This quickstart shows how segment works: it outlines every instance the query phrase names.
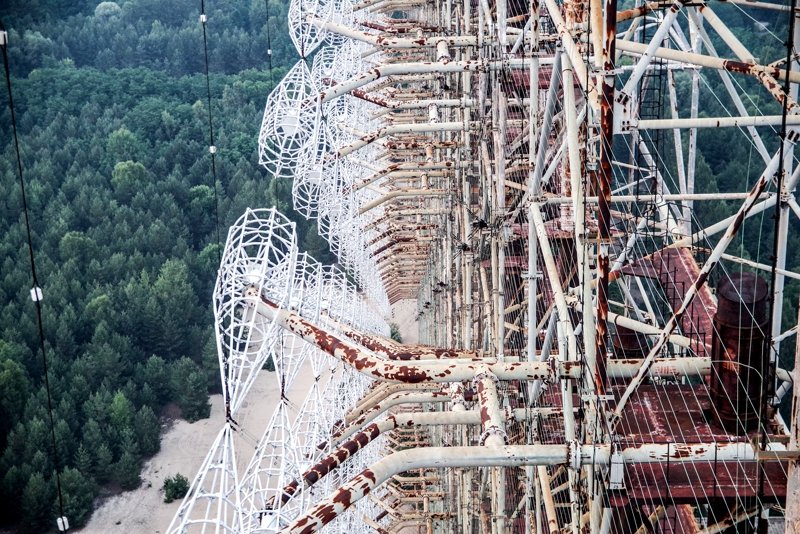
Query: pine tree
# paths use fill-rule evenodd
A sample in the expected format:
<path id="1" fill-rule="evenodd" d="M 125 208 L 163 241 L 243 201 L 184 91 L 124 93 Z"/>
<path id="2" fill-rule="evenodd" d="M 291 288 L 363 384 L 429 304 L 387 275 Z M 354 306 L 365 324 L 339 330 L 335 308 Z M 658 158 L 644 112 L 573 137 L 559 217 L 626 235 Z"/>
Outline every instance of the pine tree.
<path id="1" fill-rule="evenodd" d="M 115 479 L 123 489 L 128 490 L 135 489 L 141 483 L 140 474 L 140 464 L 136 457 L 129 452 L 124 452 L 119 461 L 115 466 Z"/>
<path id="2" fill-rule="evenodd" d="M 143 406 L 137 413 L 135 419 L 135 428 L 140 447 L 140 451 L 143 456 L 149 457 L 156 453 L 160 448 L 160 439 L 159 435 L 160 427 L 158 419 L 152 409 L 148 406 Z"/>
<path id="3" fill-rule="evenodd" d="M 96 480 L 101 483 L 107 482 L 111 478 L 113 471 L 113 454 L 107 444 L 103 443 L 97 447 L 95 455 L 94 472 Z"/>
<path id="4" fill-rule="evenodd" d="M 31 476 L 24 488 L 21 501 L 22 515 L 20 527 L 21 532 L 28 533 L 34 533 L 45 532 L 52 526 L 51 521 L 53 518 L 51 511 L 51 505 L 54 494 L 52 490 L 52 485 L 44 478 L 42 474 L 37 472 Z"/>
<path id="5" fill-rule="evenodd" d="M 71 528 L 77 528 L 83 526 L 89 518 L 91 514 L 93 501 L 97 492 L 97 488 L 93 481 L 82 474 L 79 470 L 68 468 L 63 471 L 61 475 L 61 483 L 63 499 L 63 510 L 66 517 L 68 518 Z M 54 511 L 58 512 L 58 502 L 56 498 L 54 505 Z"/>
<path id="6" fill-rule="evenodd" d="M 192 422 L 206 418 L 210 415 L 210 405 L 208 401 L 208 391 L 206 378 L 201 371 L 195 371 L 190 374 L 186 381 L 186 388 L 182 405 L 184 416 L 188 422 Z"/>
<path id="7" fill-rule="evenodd" d="M 89 477 L 93 475 L 93 466 L 92 457 L 88 449 L 81 443 L 75 453 L 73 462 L 76 469 L 81 472 L 84 476 Z"/>
<path id="8" fill-rule="evenodd" d="M 189 483 L 187 478 L 179 473 L 173 477 L 169 477 L 164 480 L 163 489 L 165 493 L 164 503 L 169 503 L 175 501 L 173 500 L 181 499 L 185 496 L 189 489 Z"/>

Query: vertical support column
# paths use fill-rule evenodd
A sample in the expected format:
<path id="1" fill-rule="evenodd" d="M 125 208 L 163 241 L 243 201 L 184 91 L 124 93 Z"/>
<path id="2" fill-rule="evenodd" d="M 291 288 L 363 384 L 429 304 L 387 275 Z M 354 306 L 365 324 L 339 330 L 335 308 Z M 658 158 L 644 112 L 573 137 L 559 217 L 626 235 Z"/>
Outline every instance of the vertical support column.
<path id="1" fill-rule="evenodd" d="M 495 221 L 504 221 L 506 207 L 505 198 L 505 190 L 506 156 L 505 152 L 506 134 L 507 99 L 504 92 L 498 88 L 496 101 L 497 109 L 497 126 L 494 132 L 495 140 L 495 163 L 497 186 L 497 197 L 494 211 L 496 215 Z M 505 340 L 505 264 L 506 224 L 494 225 L 497 233 L 498 261 L 498 277 L 496 313 L 497 321 L 497 355 L 501 360 L 504 356 Z"/>
<path id="2" fill-rule="evenodd" d="M 481 445 L 492 448 L 503 447 L 507 441 L 504 418 L 497 389 L 497 378 L 489 369 L 485 367 L 479 371 L 474 380 L 474 386 L 477 392 L 482 428 Z M 498 534 L 505 534 L 506 530 L 505 505 L 506 498 L 505 487 L 505 470 L 501 467 L 492 467 L 490 472 L 492 483 L 492 531 Z"/>
<path id="3" fill-rule="evenodd" d="M 452 349 L 455 345 L 453 339 L 455 307 L 454 303 L 455 289 L 453 270 L 453 262 L 452 217 L 445 215 L 445 227 L 446 229 L 444 241 L 445 253 L 443 273 L 445 286 L 443 292 L 446 300 L 447 310 L 445 342 L 445 346 Z M 453 204 L 450 200 L 450 195 L 440 199 L 448 214 L 452 208 Z M 453 189 L 448 186 L 448 190 Z"/>
<path id="4" fill-rule="evenodd" d="M 613 128 L 615 85 L 614 63 L 616 50 L 616 34 L 617 0 L 605 0 L 605 18 L 602 55 L 603 59 L 601 87 L 600 112 L 600 162 L 596 185 L 598 205 L 599 245 L 597 262 L 598 278 L 596 304 L 596 368 L 594 372 L 595 389 L 598 395 L 604 395 L 607 381 L 606 364 L 608 337 L 607 325 L 609 278 L 609 249 L 611 238 L 611 219 L 610 212 L 613 148 Z M 564 90 L 572 90 L 571 87 Z"/>
<path id="5" fill-rule="evenodd" d="M 691 128 L 689 132 L 687 161 L 686 178 L 686 194 L 690 195 L 694 193 L 694 189 L 697 148 L 697 139 L 698 133 L 697 128 Z M 690 118 L 697 118 L 699 110 L 699 96 L 700 76 L 699 69 L 695 68 L 692 72 L 691 99 L 690 104 Z M 694 22 L 695 17 L 691 17 L 689 21 L 690 37 L 692 40 L 692 52 L 701 54 L 703 43 L 700 30 Z M 684 202 L 684 210 L 682 218 L 688 222 L 688 227 L 687 235 L 691 235 L 691 219 L 693 211 L 693 203 L 690 199 Z M 697 15 L 696 19 L 702 26 L 702 13 L 696 10 Z"/>
<path id="6" fill-rule="evenodd" d="M 792 194 L 787 183 L 788 177 L 792 175 L 794 156 L 793 144 L 788 143 L 784 161 L 784 178 L 781 183 L 783 189 L 779 192 L 778 207 L 778 223 L 775 256 L 776 267 L 773 288 L 773 306 L 771 332 L 772 347 L 770 353 L 770 365 L 773 370 L 777 365 L 780 352 L 780 336 L 782 329 L 783 310 L 782 306 L 785 282 L 785 277 L 782 273 L 786 267 L 786 256 L 789 220 L 790 216 L 788 198 Z M 800 44 L 800 25 L 794 20 L 792 40 L 794 51 Z M 790 97 L 796 101 L 798 94 L 798 85 L 793 83 L 790 86 Z M 792 60 L 788 67 L 790 71 L 798 68 L 797 60 Z M 770 393 L 774 392 L 775 388 L 771 386 Z"/>

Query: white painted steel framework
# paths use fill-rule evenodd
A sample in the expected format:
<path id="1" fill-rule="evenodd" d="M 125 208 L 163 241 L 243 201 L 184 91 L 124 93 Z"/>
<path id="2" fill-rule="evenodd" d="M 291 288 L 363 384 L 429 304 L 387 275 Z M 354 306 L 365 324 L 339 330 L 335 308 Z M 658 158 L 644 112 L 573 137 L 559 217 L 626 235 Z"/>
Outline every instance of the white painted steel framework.
<path id="1" fill-rule="evenodd" d="M 295 210 L 314 221 L 344 267 L 323 266 L 297 248 L 293 224 L 274 209 L 248 210 L 230 230 L 213 299 L 227 420 L 168 532 L 472 532 L 493 533 L 766 532 L 770 528 L 800 534 L 797 372 L 791 373 L 798 320 L 795 316 L 799 274 L 789 242 L 800 215 L 795 195 L 800 169 L 796 162 L 799 31 L 792 6 L 760 2 L 692 3 L 603 0 L 436 0 L 293 0 L 289 12 L 290 33 L 301 59 L 268 96 L 259 139 L 260 162 L 277 178 L 291 178 Z M 249 460 L 239 464 L 236 415 L 256 375 L 271 358 L 282 398 Z M 388 340 L 390 306 L 415 299 L 421 345 Z M 708 128 L 726 132 L 731 161 L 746 150 L 749 168 L 731 164 L 723 174 L 710 168 Z M 760 27 L 770 57 L 756 57 L 733 19 Z M 314 377 L 298 408 L 284 397 L 300 372 Z"/>

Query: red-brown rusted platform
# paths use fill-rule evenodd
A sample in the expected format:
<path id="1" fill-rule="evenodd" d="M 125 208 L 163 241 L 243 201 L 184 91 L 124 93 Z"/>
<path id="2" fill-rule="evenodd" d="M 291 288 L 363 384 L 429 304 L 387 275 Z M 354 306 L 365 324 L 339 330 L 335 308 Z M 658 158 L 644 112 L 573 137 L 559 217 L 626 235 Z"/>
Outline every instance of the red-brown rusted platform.
<path id="1" fill-rule="evenodd" d="M 741 499 L 755 498 L 759 494 L 758 481 L 758 464 L 754 462 L 682 461 L 678 462 L 625 464 L 625 491 L 612 492 L 611 500 L 614 507 L 634 506 L 639 507 L 656 504 L 672 507 L 688 504 L 734 505 Z M 653 443 L 707 443 L 711 447 L 715 443 L 747 442 L 751 437 L 733 435 L 724 430 L 715 420 L 705 385 L 657 385 L 645 384 L 640 386 L 628 403 L 618 427 L 621 448 Z M 766 482 L 763 489 L 762 500 L 776 503 L 786 497 L 788 462 L 771 461 L 763 464 Z M 542 441 L 549 443 L 563 443 L 564 438 L 562 422 L 553 418 L 545 420 L 541 430 Z M 551 390 L 544 395 L 549 406 L 561 406 L 560 392 Z M 617 384 L 608 389 L 618 399 L 627 384 Z M 678 513 L 674 521 L 683 521 Z M 573 402 L 577 405 L 579 401 L 576 395 Z"/>
<path id="2" fill-rule="evenodd" d="M 759 491 L 757 484 L 759 468 L 757 462 L 693 462 L 667 463 L 657 464 L 627 464 L 625 470 L 626 491 L 615 496 L 618 506 L 630 503 L 638 505 L 657 502 L 667 505 L 709 503 L 756 497 Z M 705 386 L 697 387 L 671 384 L 661 386 L 641 385 L 624 412 L 620 425 L 621 446 L 625 448 L 647 443 L 717 443 L 746 442 L 750 437 L 730 435 L 715 420 Z M 763 500 L 776 501 L 786 496 L 787 463 L 770 462 L 763 464 L 768 482 L 764 488 Z M 625 386 L 616 386 L 612 388 L 617 398 Z"/>

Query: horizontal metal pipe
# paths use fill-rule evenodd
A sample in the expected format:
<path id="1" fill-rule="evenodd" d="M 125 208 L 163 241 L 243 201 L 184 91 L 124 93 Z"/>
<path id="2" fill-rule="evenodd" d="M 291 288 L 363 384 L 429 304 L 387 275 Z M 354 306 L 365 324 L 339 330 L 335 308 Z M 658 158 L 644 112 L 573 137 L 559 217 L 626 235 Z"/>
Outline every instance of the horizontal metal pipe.
<path id="1" fill-rule="evenodd" d="M 441 391 L 441 386 L 436 384 L 401 384 L 380 382 L 382 383 L 376 383 L 376 387 L 371 390 L 348 412 L 344 418 L 345 422 L 350 423 L 358 418 L 375 405 L 394 394 L 437 390 Z"/>
<path id="2" fill-rule="evenodd" d="M 662 330 L 659 327 L 645 323 L 611 312 L 609 312 L 608 317 L 609 322 L 635 331 L 649 335 L 660 335 Z M 691 348 L 692 340 L 688 337 L 676 334 L 672 334 L 669 338 L 669 342 L 683 348 Z"/>
<path id="3" fill-rule="evenodd" d="M 314 16 L 308 16 L 309 22 L 321 29 L 359 41 L 383 48 L 396 49 L 421 48 L 435 47 L 440 43 L 444 43 L 450 46 L 460 47 L 467 46 L 473 46 L 477 44 L 477 37 L 469 35 L 424 37 L 420 38 L 412 38 L 388 37 L 357 30 L 347 26 L 333 22 L 326 22 Z"/>
<path id="4" fill-rule="evenodd" d="M 645 195 L 613 195 L 611 199 L 611 203 L 650 202 L 670 202 L 688 200 L 698 201 L 742 200 L 748 197 L 748 193 L 744 192 L 737 193 L 681 194 Z M 557 197 L 549 197 L 544 201 L 548 204 L 571 204 L 574 200 L 570 197 L 559 196 Z M 599 201 L 597 196 L 587 196 L 582 200 L 588 204 L 595 204 Z M 771 193 L 763 193 L 760 198 L 767 198 Z"/>
<path id="5" fill-rule="evenodd" d="M 780 115 L 765 115 L 763 116 L 735 117 L 713 117 L 693 118 L 640 120 L 634 123 L 633 128 L 641 130 L 648 130 L 684 128 L 713 128 L 736 127 L 781 126 L 783 117 Z M 787 115 L 786 120 L 786 125 L 800 125 L 800 116 L 796 115 Z"/>
<path id="6" fill-rule="evenodd" d="M 479 361 L 483 361 L 478 352 L 458 349 L 450 349 L 418 344 L 406 345 L 398 343 L 391 339 L 374 334 L 365 334 L 333 319 L 325 317 L 327 323 L 348 338 L 378 355 L 393 360 L 399 360 L 403 361 L 412 360 L 464 359 Z"/>
<path id="7" fill-rule="evenodd" d="M 393 199 L 401 197 L 417 197 L 440 196 L 446 195 L 450 192 L 446 190 L 424 189 L 406 189 L 400 190 L 392 191 L 381 197 L 366 204 L 359 209 L 359 215 L 362 215 L 367 212 Z"/>
<path id="8" fill-rule="evenodd" d="M 577 444 L 539 445 L 491 447 L 433 447 L 403 450 L 392 454 L 378 461 L 296 520 L 282 532 L 307 534 L 318 530 L 390 478 L 405 471 L 424 468 L 507 467 L 519 467 L 531 465 L 552 466 L 568 464 L 577 467 L 589 463 L 608 465 L 611 457 L 612 445 L 606 444 L 583 446 Z M 750 443 L 685 444 L 670 443 L 666 444 L 648 444 L 622 449 L 622 458 L 624 463 L 660 463 L 753 461 L 756 453 Z"/>
<path id="9" fill-rule="evenodd" d="M 379 139 L 392 135 L 414 133 L 440 132 L 451 131 L 460 131 L 471 126 L 470 123 L 460 122 L 438 122 L 420 123 L 398 124 L 386 126 L 374 132 L 364 136 L 360 139 L 337 150 L 338 157 L 342 157 L 348 155 L 374 142 Z"/>
<path id="10" fill-rule="evenodd" d="M 504 60 L 494 61 L 475 60 L 463 61 L 395 63 L 376 67 L 332 87 L 319 94 L 319 101 L 323 103 L 328 102 L 353 90 L 384 77 L 397 75 L 431 73 L 466 72 L 477 72 L 489 70 L 501 70 L 511 68 L 530 68 L 530 58 L 509 58 Z M 549 64 L 553 59 L 541 58 L 539 64 Z"/>
<path id="11" fill-rule="evenodd" d="M 388 361 L 324 328 L 314 324 L 291 311 L 281 309 L 258 293 L 258 288 L 251 288 L 246 291 L 248 305 L 253 305 L 261 315 L 331 355 L 351 366 L 361 373 L 374 379 L 393 382 L 418 383 L 424 382 L 445 383 L 472 380 L 482 370 L 486 368 L 501 380 L 553 380 L 557 378 L 574 379 L 581 378 L 583 369 L 580 361 L 555 362 L 537 361 L 500 362 L 493 358 L 486 358 L 481 361 L 454 363 L 446 361 L 440 362 L 404 362 Z M 647 376 L 674 376 L 677 371 L 689 375 L 702 374 L 708 365 L 708 358 L 656 358 Z M 632 368 L 640 366 L 643 360 L 625 360 L 610 360 L 608 368 L 608 377 L 627 377 Z"/>
<path id="12" fill-rule="evenodd" d="M 355 434 L 331 453 L 301 474 L 301 480 L 295 480 L 286 485 L 281 493 L 281 498 L 283 505 L 287 502 L 301 489 L 310 487 L 336 469 L 361 450 L 384 433 L 398 428 L 420 426 L 451 425 L 475 425 L 480 423 L 480 415 L 477 411 L 413 413 L 391 415 L 386 420 L 371 424 Z"/>

